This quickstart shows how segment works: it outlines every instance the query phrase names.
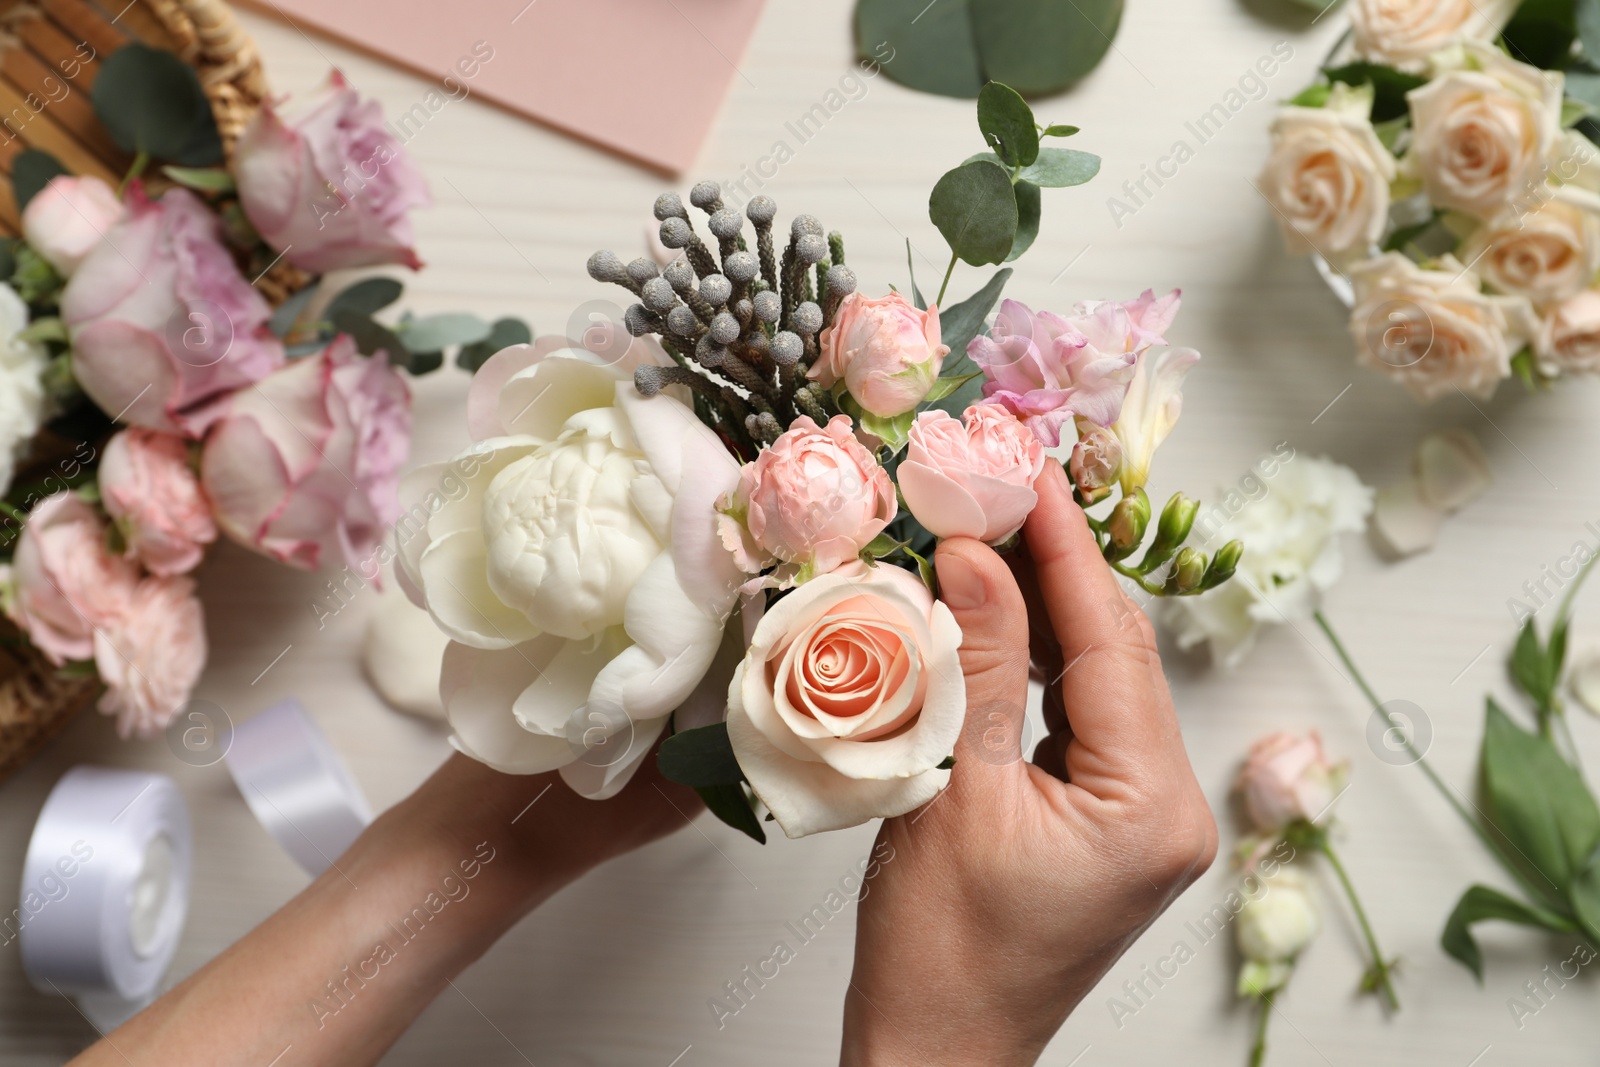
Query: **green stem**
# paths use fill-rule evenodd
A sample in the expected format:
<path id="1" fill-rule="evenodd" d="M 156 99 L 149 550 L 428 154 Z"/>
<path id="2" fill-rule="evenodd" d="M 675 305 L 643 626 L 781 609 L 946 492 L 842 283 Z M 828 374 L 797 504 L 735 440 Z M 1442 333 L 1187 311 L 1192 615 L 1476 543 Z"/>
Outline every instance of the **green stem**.
<path id="1" fill-rule="evenodd" d="M 1593 556 L 1585 563 L 1569 585 L 1559 605 L 1552 628 L 1552 632 L 1561 626 L 1570 615 L 1571 608 L 1577 593 L 1600 557 L 1600 553 Z"/>
<path id="2" fill-rule="evenodd" d="M 1533 900 L 1551 900 L 1550 895 L 1534 887 L 1516 864 L 1491 837 L 1480 822 L 1459 801 L 1452 790 L 1412 742 L 1408 733 L 1399 725 L 1368 683 L 1323 613 L 1319 609 L 1313 615 L 1355 683 L 1392 733 L 1400 737 L 1407 752 L 1424 772 L 1437 791 L 1503 867 Z"/>
<path id="3" fill-rule="evenodd" d="M 1373 960 L 1372 971 L 1391 1011 L 1398 1011 L 1400 1006 L 1397 994 L 1393 986 L 1391 969 L 1380 948 L 1370 922 L 1347 871 L 1324 833 L 1321 837 L 1320 849 L 1327 858 L 1343 888 L 1355 914 Z"/>
<path id="4" fill-rule="evenodd" d="M 958 258 L 956 253 L 952 252 L 951 258 L 943 279 L 941 286 L 935 301 L 935 306 L 942 306 L 946 290 Z"/>
<path id="5" fill-rule="evenodd" d="M 148 152 L 141 149 L 137 153 L 128 171 L 119 186 L 117 192 L 119 198 L 124 194 L 130 183 L 140 177 L 149 164 L 151 158 Z"/>
<path id="6" fill-rule="evenodd" d="M 1249 1060 L 1249 1067 L 1261 1067 L 1265 1060 L 1267 1031 L 1276 991 L 1271 991 L 1261 995 L 1259 999 L 1259 1014 Z"/>
<path id="7" fill-rule="evenodd" d="M 27 513 L 4 501 L 0 501 L 0 513 L 18 522 L 25 523 L 28 517 Z"/>

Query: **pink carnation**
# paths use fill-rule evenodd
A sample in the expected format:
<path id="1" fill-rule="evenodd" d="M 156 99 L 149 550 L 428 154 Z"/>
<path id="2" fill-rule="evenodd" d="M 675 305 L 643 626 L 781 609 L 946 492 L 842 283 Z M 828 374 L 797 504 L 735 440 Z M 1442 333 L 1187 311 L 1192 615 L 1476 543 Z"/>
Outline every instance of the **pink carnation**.
<path id="1" fill-rule="evenodd" d="M 124 611 L 94 635 L 95 660 L 106 689 L 98 705 L 100 712 L 116 717 L 119 736 L 148 739 L 160 733 L 189 700 L 207 659 L 203 612 L 191 579 L 184 577 L 148 578 L 140 582 Z"/>
<path id="2" fill-rule="evenodd" d="M 94 655 L 94 631 L 119 619 L 130 603 L 140 575 L 135 564 L 109 552 L 106 525 L 92 507 L 72 492 L 62 492 L 45 499 L 32 510 L 24 527 L 5 584 L 6 613 L 53 664 L 88 660 Z"/>
<path id="3" fill-rule="evenodd" d="M 107 445 L 98 476 L 104 507 L 122 529 L 129 554 L 141 561 L 150 572 L 163 577 L 185 573 L 199 564 L 205 546 L 214 540 L 218 532 L 190 460 L 188 443 L 177 436 L 133 427 L 116 434 Z"/>

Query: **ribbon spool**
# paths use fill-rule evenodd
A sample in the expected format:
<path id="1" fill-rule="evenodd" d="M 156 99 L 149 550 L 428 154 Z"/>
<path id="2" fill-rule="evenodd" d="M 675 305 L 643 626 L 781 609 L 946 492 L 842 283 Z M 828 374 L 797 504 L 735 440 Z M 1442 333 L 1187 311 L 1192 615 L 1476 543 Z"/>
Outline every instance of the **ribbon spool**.
<path id="1" fill-rule="evenodd" d="M 178 787 L 168 777 L 141 772 L 82 766 L 69 770 L 52 789 L 30 837 L 21 884 L 21 906 L 17 912 L 22 963 L 33 985 L 43 993 L 71 994 L 90 1021 L 103 1032 L 116 1027 L 152 1001 L 177 949 L 186 916 L 190 892 L 192 837 L 189 815 Z"/>
<path id="2" fill-rule="evenodd" d="M 254 815 L 284 850 L 313 878 L 323 873 L 372 821 L 372 811 L 355 780 L 328 740 L 296 699 L 289 698 L 264 710 L 235 729 L 225 760 L 237 785 Z"/>

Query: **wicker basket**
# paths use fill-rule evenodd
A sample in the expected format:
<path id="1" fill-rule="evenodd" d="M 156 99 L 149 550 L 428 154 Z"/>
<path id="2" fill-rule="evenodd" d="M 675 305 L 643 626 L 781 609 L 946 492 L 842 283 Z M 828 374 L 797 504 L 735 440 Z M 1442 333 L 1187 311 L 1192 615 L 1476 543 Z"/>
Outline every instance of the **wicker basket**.
<path id="1" fill-rule="evenodd" d="M 73 173 L 97 175 L 115 186 L 132 161 L 110 141 L 94 115 L 88 94 L 101 61 L 119 46 L 135 40 L 173 52 L 195 67 L 210 99 L 227 153 L 268 92 L 257 50 L 226 3 L 217 0 L 110 0 L 110 11 L 89 0 L 0 0 L 0 168 L 8 177 L 13 159 L 27 147 L 49 151 Z M 50 664 L 4 618 L 0 616 L 0 781 L 10 775 L 87 706 L 100 687 L 96 678 L 67 676 Z M 0 182 L 0 233 L 14 237 L 19 231 L 17 210 L 8 179 Z M 305 283 L 305 275 L 287 273 L 260 283 L 275 304 Z M 30 462 L 18 475 L 19 484 L 52 470 L 49 442 L 38 441 Z"/>

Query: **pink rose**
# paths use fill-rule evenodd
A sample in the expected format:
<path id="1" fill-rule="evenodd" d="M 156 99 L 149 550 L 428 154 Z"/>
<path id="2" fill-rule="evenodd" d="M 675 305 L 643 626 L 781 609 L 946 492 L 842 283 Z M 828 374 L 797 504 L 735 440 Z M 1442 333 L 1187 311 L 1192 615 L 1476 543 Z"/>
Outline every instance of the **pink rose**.
<path id="1" fill-rule="evenodd" d="M 60 315 L 72 334 L 74 376 L 96 404 L 119 421 L 199 438 L 215 414 L 213 402 L 224 394 L 257 381 L 284 364 L 283 346 L 267 327 L 271 309 L 260 293 L 241 275 L 228 249 L 221 243 L 219 218 L 187 190 L 175 187 L 158 200 L 149 200 L 135 184 L 129 191 L 129 215 L 83 261 L 62 293 Z"/>
<path id="2" fill-rule="evenodd" d="M 995 544 L 1014 536 L 1038 501 L 1032 485 L 1044 467 L 1045 451 L 1037 437 L 1005 409 L 992 403 L 969 406 L 961 421 L 938 409 L 919 413 L 909 432 L 908 451 L 897 472 L 900 491 L 910 512 L 931 532 L 941 538 L 964 536 Z"/>
<path id="3" fill-rule="evenodd" d="M 191 579 L 184 577 L 160 577 L 141 581 L 124 612 L 94 635 L 95 660 L 106 689 L 97 706 L 102 713 L 116 716 L 118 736 L 148 739 L 159 734 L 188 702 L 208 658 L 203 613 Z"/>
<path id="4" fill-rule="evenodd" d="M 1035 311 L 1018 301 L 1005 300 L 988 336 L 974 337 L 966 352 L 987 376 L 983 395 L 1004 405 L 1032 428 L 1048 448 L 1059 444 L 1062 426 L 1076 415 L 1106 427 L 1117 420 L 1139 353 L 1153 346 L 1166 344 L 1163 335 L 1177 313 L 1180 293 L 1176 290 L 1159 299 L 1148 289 L 1137 299 L 1124 302 L 1099 301 L 1079 304 L 1073 317 Z"/>
<path id="5" fill-rule="evenodd" d="M 350 337 L 342 335 L 320 354 L 296 361 L 234 397 L 204 445 L 201 480 L 223 532 L 244 545 L 292 566 L 315 569 L 333 555 L 341 555 L 355 568 L 375 572 L 371 557 L 398 514 L 398 479 L 409 450 L 411 396 L 406 383 L 383 356 L 361 357 Z"/>
<path id="6" fill-rule="evenodd" d="M 763 569 L 773 558 L 801 567 L 801 578 L 824 574 L 851 560 L 890 523 L 897 511 L 894 486 L 888 473 L 853 435 L 851 419 L 839 414 L 823 428 L 804 415 L 741 470 L 738 488 L 719 504 L 719 524 L 725 544 L 750 574 Z"/>
<path id="7" fill-rule="evenodd" d="M 1253 745 L 1238 778 L 1237 788 L 1242 792 L 1249 817 L 1259 831 L 1273 833 L 1298 820 L 1312 821 L 1323 815 L 1341 793 L 1348 775 L 1348 763 L 1331 763 L 1324 753 L 1319 735 L 1313 731 L 1302 738 L 1280 731 L 1263 737 Z"/>
<path id="8" fill-rule="evenodd" d="M 766 609 L 728 691 L 728 735 L 742 772 L 787 835 L 793 838 L 903 814 L 935 798 L 947 783 L 950 773 L 939 766 L 951 753 L 966 712 L 966 692 L 958 657 L 961 632 L 953 616 L 913 574 L 887 563 L 870 567 L 857 563 L 799 587 Z"/>
<path id="9" fill-rule="evenodd" d="M 892 417 L 912 410 L 929 392 L 950 349 L 942 344 L 938 308 L 921 311 L 896 292 L 874 300 L 854 291 L 843 299 L 830 326 L 820 336 L 820 357 L 807 375 L 827 389 L 842 379 L 849 393 L 865 411 L 880 417 Z"/>
<path id="10" fill-rule="evenodd" d="M 51 264 L 62 277 L 69 278 L 88 255 L 125 216 L 124 206 L 110 186 L 97 177 L 61 175 L 53 179 L 29 201 L 21 220 L 24 237 L 31 248 Z"/>
<path id="11" fill-rule="evenodd" d="M 204 546 L 214 540 L 218 532 L 190 461 L 188 442 L 179 437 L 140 428 L 130 428 L 115 435 L 107 444 L 99 471 L 99 484 L 105 509 L 120 526 L 127 544 L 127 554 L 140 560 L 149 571 L 160 576 L 178 575 L 193 569 L 202 557 Z"/>
<path id="12" fill-rule="evenodd" d="M 262 238 L 295 265 L 312 273 L 392 263 L 419 268 L 408 211 L 432 203 L 420 170 L 384 122 L 379 103 L 361 100 L 337 70 L 332 73 L 327 87 L 288 117 L 270 102 L 261 108 L 238 142 L 234 166 L 242 207 Z"/>
<path id="13" fill-rule="evenodd" d="M 138 581 L 138 569 L 132 562 L 112 554 L 106 544 L 106 526 L 91 506 L 71 492 L 62 492 L 45 499 L 32 510 L 20 536 L 8 578 L 5 599 L 7 614 L 54 664 L 88 660 L 95 654 L 93 640 L 96 629 L 111 624 L 127 609 Z"/>

